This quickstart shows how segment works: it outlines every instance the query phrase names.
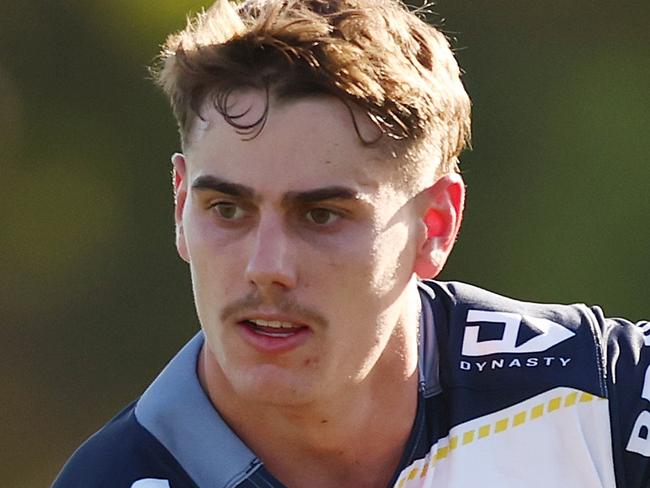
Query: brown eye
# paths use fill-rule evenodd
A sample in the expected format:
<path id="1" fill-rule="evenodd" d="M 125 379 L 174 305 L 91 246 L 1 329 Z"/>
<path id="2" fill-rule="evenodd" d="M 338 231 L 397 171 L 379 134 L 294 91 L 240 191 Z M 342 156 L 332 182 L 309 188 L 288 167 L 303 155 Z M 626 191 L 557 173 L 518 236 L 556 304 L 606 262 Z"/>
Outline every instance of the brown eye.
<path id="1" fill-rule="evenodd" d="M 327 209 L 323 208 L 315 208 L 307 211 L 307 219 L 311 222 L 318 225 L 326 225 L 331 223 L 338 218 L 338 215 L 331 211 Z"/>
<path id="2" fill-rule="evenodd" d="M 239 206 L 233 203 L 229 202 L 218 202 L 213 207 L 220 217 L 225 220 L 237 220 L 242 219 L 245 213 L 243 209 Z"/>

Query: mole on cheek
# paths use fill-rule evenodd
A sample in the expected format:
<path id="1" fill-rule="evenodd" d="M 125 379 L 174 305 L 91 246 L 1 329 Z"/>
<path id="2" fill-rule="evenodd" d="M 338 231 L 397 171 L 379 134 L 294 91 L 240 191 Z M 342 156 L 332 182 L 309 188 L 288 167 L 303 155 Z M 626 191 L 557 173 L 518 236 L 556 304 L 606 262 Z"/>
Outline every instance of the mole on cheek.
<path id="1" fill-rule="evenodd" d="M 330 268 L 339 268 L 340 266 L 340 264 L 336 262 L 338 261 L 333 260 L 329 260 L 328 263 L 327 263 Z"/>
<path id="2" fill-rule="evenodd" d="M 316 358 L 308 358 L 303 361 L 303 366 L 307 367 L 308 366 L 316 365 L 318 363 L 318 359 Z"/>

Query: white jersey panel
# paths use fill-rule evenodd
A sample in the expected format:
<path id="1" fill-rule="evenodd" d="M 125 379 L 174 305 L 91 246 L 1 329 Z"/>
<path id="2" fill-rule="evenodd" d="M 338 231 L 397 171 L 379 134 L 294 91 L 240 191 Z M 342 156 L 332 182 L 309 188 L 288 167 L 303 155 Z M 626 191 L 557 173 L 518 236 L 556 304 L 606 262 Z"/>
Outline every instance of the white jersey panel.
<path id="1" fill-rule="evenodd" d="M 561 387 L 551 390 L 505 409 L 470 421 L 453 428 L 447 437 L 435 444 L 425 458 L 416 461 L 403 471 L 394 488 L 466 488 L 472 486 L 508 488 L 547 488 L 553 486 L 568 488 L 615 488 L 608 405 L 607 400 L 574 389 Z"/>

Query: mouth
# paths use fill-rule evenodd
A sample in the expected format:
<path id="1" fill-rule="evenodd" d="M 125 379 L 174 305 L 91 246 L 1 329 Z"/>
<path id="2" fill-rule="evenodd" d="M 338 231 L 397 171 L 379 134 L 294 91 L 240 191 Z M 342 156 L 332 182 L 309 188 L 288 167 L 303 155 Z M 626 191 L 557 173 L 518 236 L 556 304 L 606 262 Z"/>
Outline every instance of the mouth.
<path id="1" fill-rule="evenodd" d="M 276 320 L 250 319 L 252 320 L 244 320 L 242 323 L 253 331 L 254 333 L 269 337 L 286 338 L 298 333 L 302 330 L 307 329 L 307 327 L 302 325 L 296 324 L 291 322 Z"/>
<path id="2" fill-rule="evenodd" d="M 267 353 L 274 352 L 286 352 L 299 346 L 310 336 L 310 328 L 304 324 L 283 320 L 272 320 L 255 318 L 251 318 L 240 321 L 239 324 L 247 342 L 259 350 Z"/>

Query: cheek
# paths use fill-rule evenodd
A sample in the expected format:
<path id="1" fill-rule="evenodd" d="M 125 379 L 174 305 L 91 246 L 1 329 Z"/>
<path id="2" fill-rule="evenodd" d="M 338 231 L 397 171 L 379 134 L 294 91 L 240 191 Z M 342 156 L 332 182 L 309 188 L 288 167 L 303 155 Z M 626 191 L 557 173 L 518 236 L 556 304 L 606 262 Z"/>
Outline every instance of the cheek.
<path id="1" fill-rule="evenodd" d="M 184 222 L 185 239 L 191 261 L 195 262 L 197 267 L 216 267 L 223 270 L 223 263 L 235 263 L 237 257 L 242 255 L 242 251 L 244 232 L 220 228 L 215 222 L 209 212 L 198 210 L 186 212 Z"/>
<path id="2" fill-rule="evenodd" d="M 351 319 L 359 324 L 359 335 L 365 322 L 376 324 L 377 315 L 389 307 L 403 291 L 411 276 L 412 258 L 407 229 L 404 225 L 396 224 L 380 233 L 362 232 L 352 238 L 349 234 L 344 242 L 334 250 L 323 252 L 312 261 L 313 266 L 305 264 L 303 271 L 303 290 L 309 290 L 317 293 L 317 300 L 322 306 L 330 308 L 332 303 L 339 304 L 328 312 L 331 318 L 337 317 L 346 323 Z M 309 293 L 310 299 L 314 299 L 313 293 Z"/>
<path id="3" fill-rule="evenodd" d="M 415 253 L 414 245 L 411 245 L 408 227 L 402 223 L 397 223 L 381 232 L 377 237 L 373 251 L 373 271 L 372 282 L 373 286 L 379 293 L 384 294 L 404 285 L 411 278 Z"/>
<path id="4" fill-rule="evenodd" d="M 245 268 L 243 246 L 232 239 L 226 239 L 223 232 L 216 232 L 209 224 L 195 217 L 186 220 L 185 237 L 190 263 L 191 279 L 195 301 L 200 314 L 209 314 L 211 310 L 218 310 L 218 302 L 231 300 L 230 291 L 233 281 L 232 277 L 237 275 L 242 276 Z"/>

